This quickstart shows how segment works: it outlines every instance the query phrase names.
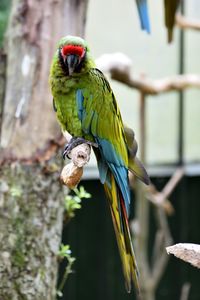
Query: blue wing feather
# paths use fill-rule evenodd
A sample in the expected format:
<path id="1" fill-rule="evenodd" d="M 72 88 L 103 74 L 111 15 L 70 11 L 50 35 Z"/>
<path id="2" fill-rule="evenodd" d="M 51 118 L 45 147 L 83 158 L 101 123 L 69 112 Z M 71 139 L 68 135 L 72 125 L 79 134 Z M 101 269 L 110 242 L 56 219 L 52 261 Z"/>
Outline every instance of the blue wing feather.
<path id="1" fill-rule="evenodd" d="M 110 186 L 110 183 L 107 176 L 108 172 L 108 166 L 106 162 L 106 161 L 101 158 L 100 157 L 97 161 L 98 167 L 100 178 L 101 183 L 104 184 L 105 182 L 109 185 L 107 186 Z"/>
<path id="2" fill-rule="evenodd" d="M 84 106 L 84 97 L 83 92 L 80 88 L 76 93 L 76 100 L 79 120 L 82 122 L 82 129 L 86 134 L 91 133 L 99 146 L 99 150 L 101 155 L 98 160 L 98 167 L 101 181 L 104 185 L 105 181 L 109 185 L 108 168 L 110 169 L 114 176 L 123 196 L 127 213 L 129 215 L 130 198 L 130 194 L 129 189 L 127 178 L 128 174 L 128 168 L 124 164 L 123 160 L 116 151 L 113 145 L 106 139 L 98 137 L 96 130 L 98 121 L 98 114 L 95 112 L 86 113 Z"/>
<path id="3" fill-rule="evenodd" d="M 76 105 L 77 103 L 78 116 L 79 120 L 81 120 L 82 122 L 83 116 L 83 105 L 84 97 L 82 91 L 83 90 L 78 89 L 76 93 Z"/>
<path id="4" fill-rule="evenodd" d="M 112 172 L 113 173 L 117 183 L 121 191 L 124 201 L 126 209 L 127 214 L 129 217 L 130 209 L 130 192 L 127 179 L 128 175 L 128 170 L 127 168 L 122 166 L 120 167 L 117 166 L 111 163 L 109 163 L 109 166 Z"/>
<path id="5" fill-rule="evenodd" d="M 102 158 L 105 159 L 107 165 L 111 171 L 114 176 L 123 196 L 127 213 L 129 216 L 130 199 L 130 195 L 128 183 L 127 179 L 128 175 L 128 170 L 124 165 L 122 158 L 118 155 L 113 146 L 108 140 L 102 138 L 96 137 L 95 139 L 99 146 L 99 150 L 101 153 Z M 105 183 L 105 181 L 107 173 L 107 169 L 106 168 L 102 168 L 102 163 L 101 161 L 99 170 L 101 181 L 103 179 Z M 99 162 L 98 165 L 99 167 Z M 107 180 L 106 181 L 108 184 Z"/>

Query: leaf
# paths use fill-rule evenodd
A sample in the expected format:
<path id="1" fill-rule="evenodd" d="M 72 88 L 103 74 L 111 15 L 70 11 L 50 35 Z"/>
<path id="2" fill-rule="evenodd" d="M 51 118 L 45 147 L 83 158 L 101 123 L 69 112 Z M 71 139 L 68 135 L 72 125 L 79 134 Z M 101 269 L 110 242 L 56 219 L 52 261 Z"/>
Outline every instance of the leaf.
<path id="1" fill-rule="evenodd" d="M 61 258 L 65 258 L 63 257 L 69 258 L 71 254 L 71 251 L 69 245 L 67 245 L 61 244 L 60 249 L 58 253 L 58 254 Z"/>
<path id="2" fill-rule="evenodd" d="M 91 198 L 91 194 L 87 192 L 86 191 L 84 187 L 82 186 L 80 186 L 79 191 L 76 187 L 74 190 L 75 193 L 80 199 L 85 198 Z"/>

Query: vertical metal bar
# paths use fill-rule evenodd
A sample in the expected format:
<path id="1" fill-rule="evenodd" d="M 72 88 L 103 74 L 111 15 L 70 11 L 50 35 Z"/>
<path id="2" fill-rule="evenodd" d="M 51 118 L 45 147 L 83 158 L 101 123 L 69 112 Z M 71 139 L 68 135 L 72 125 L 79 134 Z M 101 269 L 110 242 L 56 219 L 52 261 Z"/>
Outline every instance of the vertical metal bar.
<path id="1" fill-rule="evenodd" d="M 187 194 L 188 182 L 185 176 L 179 184 L 179 199 L 182 201 L 179 201 L 180 205 L 178 209 L 180 213 L 180 219 L 179 224 L 180 228 L 179 239 L 183 242 L 187 241 L 188 237 L 188 231 L 189 225 L 188 220 L 189 204 L 188 199 L 186 196 Z M 178 164 L 181 165 L 183 164 L 184 156 L 184 93 L 182 90 L 179 94 L 179 128 L 178 149 L 179 157 Z M 185 34 L 183 28 L 180 32 L 179 49 L 179 74 L 183 74 L 185 70 Z M 188 266 L 181 266 L 180 271 L 180 283 L 182 284 L 187 281 L 188 275 Z M 184 0 L 181 0 L 181 14 L 184 15 L 185 9 Z"/>
<path id="2" fill-rule="evenodd" d="M 182 91 L 181 90 L 179 94 L 178 111 L 178 165 L 182 165 L 183 164 L 184 154 L 184 92 Z M 185 37 L 184 30 L 182 29 L 180 30 L 179 45 L 179 74 L 183 74 L 185 69 L 185 61 L 184 63 L 185 57 Z M 184 0 L 182 0 L 181 3 L 181 13 L 184 14 Z"/>

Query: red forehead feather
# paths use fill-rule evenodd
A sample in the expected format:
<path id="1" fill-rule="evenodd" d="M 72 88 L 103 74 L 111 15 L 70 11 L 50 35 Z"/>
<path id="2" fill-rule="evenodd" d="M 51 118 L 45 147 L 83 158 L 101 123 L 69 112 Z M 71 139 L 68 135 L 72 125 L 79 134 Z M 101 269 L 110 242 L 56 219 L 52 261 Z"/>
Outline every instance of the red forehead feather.
<path id="1" fill-rule="evenodd" d="M 62 49 L 62 51 L 61 49 L 63 55 L 67 55 L 72 54 L 79 55 L 77 56 L 83 57 L 85 51 L 83 47 L 82 46 L 74 45 L 65 45 Z"/>

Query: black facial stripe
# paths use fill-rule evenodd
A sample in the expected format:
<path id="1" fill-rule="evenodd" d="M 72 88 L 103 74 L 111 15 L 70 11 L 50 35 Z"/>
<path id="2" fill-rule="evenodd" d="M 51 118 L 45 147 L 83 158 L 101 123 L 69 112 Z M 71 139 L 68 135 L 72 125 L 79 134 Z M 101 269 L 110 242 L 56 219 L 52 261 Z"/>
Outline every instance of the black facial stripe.
<path id="1" fill-rule="evenodd" d="M 59 61 L 62 69 L 65 74 L 65 75 L 69 76 L 68 66 L 64 63 L 64 61 L 63 57 L 61 53 L 61 48 L 59 48 L 59 52 L 58 57 L 59 55 Z"/>
<path id="2" fill-rule="evenodd" d="M 75 72 L 79 73 L 84 65 L 86 57 L 86 52 L 85 52 L 83 57 L 78 65 L 75 70 Z"/>

